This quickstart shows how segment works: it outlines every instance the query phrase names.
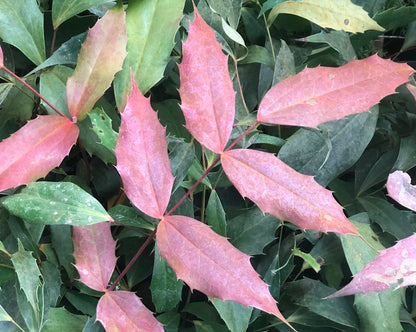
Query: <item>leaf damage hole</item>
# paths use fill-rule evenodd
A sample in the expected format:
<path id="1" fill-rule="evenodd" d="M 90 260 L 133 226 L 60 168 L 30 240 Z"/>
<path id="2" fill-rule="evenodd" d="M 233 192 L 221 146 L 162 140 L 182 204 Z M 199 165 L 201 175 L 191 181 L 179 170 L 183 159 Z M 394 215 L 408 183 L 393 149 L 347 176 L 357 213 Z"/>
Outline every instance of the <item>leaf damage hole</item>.
<path id="1" fill-rule="evenodd" d="M 349 24 L 349 19 L 345 18 L 347 19 L 344 19 L 344 24 L 347 25 Z"/>

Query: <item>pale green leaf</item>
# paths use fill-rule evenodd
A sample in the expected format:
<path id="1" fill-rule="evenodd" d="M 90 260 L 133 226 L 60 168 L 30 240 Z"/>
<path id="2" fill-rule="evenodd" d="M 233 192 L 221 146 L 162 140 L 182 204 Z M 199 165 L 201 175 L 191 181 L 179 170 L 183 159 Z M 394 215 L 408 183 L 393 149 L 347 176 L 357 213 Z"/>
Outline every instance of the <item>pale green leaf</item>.
<path id="1" fill-rule="evenodd" d="M 74 184 L 69 182 L 53 183 L 55 182 L 40 182 L 31 183 L 18 194 L 6 198 L 2 203 L 9 212 L 22 218 L 28 222 L 42 224 L 53 224 L 86 225 L 111 220 L 111 218 L 99 202 L 92 196 Z"/>
<path id="2" fill-rule="evenodd" d="M 3 41 L 12 45 L 19 49 L 24 54 L 34 63 L 37 65 L 41 64 L 46 58 L 43 25 L 44 27 L 43 15 L 40 11 L 36 0 L 2 0 L 0 3 L 0 37 Z"/>
<path id="3" fill-rule="evenodd" d="M 300 249 L 296 248 L 294 248 L 292 252 L 293 252 L 293 255 L 297 256 L 303 259 L 304 261 L 304 265 L 303 263 L 302 270 L 303 270 L 309 267 L 313 268 L 317 274 L 320 271 L 321 267 L 320 265 L 315 258 L 310 255 L 312 254 L 302 252 Z"/>
<path id="4" fill-rule="evenodd" d="M 349 0 L 326 1 L 316 0 L 304 0 L 300 2 L 294 1 L 286 1 L 275 6 L 270 13 L 267 20 L 269 27 L 278 15 L 285 13 L 300 16 L 325 28 L 331 28 L 335 30 L 342 30 L 355 33 L 359 32 L 363 32 L 367 30 L 373 30 L 384 31 L 384 28 L 379 25 L 369 17 L 367 12 L 360 7 L 354 4 Z"/>
<path id="5" fill-rule="evenodd" d="M 227 300 L 223 301 L 217 298 L 213 298 L 212 302 L 219 314 L 226 324 L 230 331 L 237 332 L 242 332 L 247 330 L 253 309 L 252 307 L 248 307 L 236 302 L 231 301 Z"/>

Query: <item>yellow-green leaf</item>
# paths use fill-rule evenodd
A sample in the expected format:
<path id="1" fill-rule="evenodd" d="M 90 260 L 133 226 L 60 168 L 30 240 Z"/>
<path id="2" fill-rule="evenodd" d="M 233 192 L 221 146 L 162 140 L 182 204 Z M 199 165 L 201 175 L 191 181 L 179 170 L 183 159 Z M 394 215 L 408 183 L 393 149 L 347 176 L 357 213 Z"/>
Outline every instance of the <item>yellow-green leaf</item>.
<path id="1" fill-rule="evenodd" d="M 349 0 L 326 1 L 316 0 L 304 0 L 300 2 L 296 1 L 286 1 L 275 6 L 270 13 L 268 17 L 268 25 L 270 26 L 278 15 L 285 13 L 300 16 L 325 28 L 331 28 L 335 30 L 342 30 L 353 33 L 362 32 L 369 30 L 373 30 L 384 31 L 384 28 L 377 24 L 374 20 L 369 17 L 367 12 L 362 8 L 354 4 Z"/>

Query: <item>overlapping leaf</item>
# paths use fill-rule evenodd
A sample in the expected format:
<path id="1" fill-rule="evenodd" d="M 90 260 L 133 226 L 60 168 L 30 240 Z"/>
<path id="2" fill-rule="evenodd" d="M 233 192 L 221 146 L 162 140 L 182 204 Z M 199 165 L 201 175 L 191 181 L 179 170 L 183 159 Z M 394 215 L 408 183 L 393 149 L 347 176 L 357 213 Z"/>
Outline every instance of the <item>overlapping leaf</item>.
<path id="1" fill-rule="evenodd" d="M 116 261 L 115 251 L 116 243 L 111 236 L 110 223 L 105 222 L 84 226 L 77 226 L 73 228 L 74 257 L 76 262 L 76 267 L 80 276 L 80 281 L 89 287 L 98 291 L 105 291 L 115 267 Z"/>
<path id="2" fill-rule="evenodd" d="M 389 94 L 394 93 L 395 88 L 401 84 L 406 82 L 413 69 L 406 64 L 400 64 L 387 60 L 382 59 L 376 55 L 362 60 L 354 60 L 344 66 L 337 68 L 320 67 L 314 68 L 307 68 L 301 72 L 277 84 L 267 92 L 260 105 L 257 117 L 258 121 L 276 124 L 315 127 L 321 123 L 340 119 L 350 114 L 367 111 L 382 98 Z"/>
<path id="3" fill-rule="evenodd" d="M 228 71 L 227 58 L 222 52 L 220 44 L 215 40 L 215 34 L 203 20 L 195 8 L 195 17 L 194 22 L 190 24 L 188 39 L 183 45 L 183 60 L 179 66 L 181 82 L 179 90 L 182 102 L 181 106 L 186 120 L 186 127 L 200 143 L 209 149 L 217 153 L 221 153 L 228 141 L 234 120 L 235 94 Z"/>
<path id="4" fill-rule="evenodd" d="M 59 165 L 75 143 L 77 139 L 79 131 L 77 126 L 66 118 L 54 115 L 48 115 L 44 116 L 40 116 L 35 119 L 30 121 L 24 126 L 8 138 L 0 142 L 0 191 L 34 181 L 46 175 L 50 170 Z"/>
<path id="5" fill-rule="evenodd" d="M 247 306 L 252 306 L 274 315 L 289 325 L 279 311 L 273 298 L 269 292 L 267 284 L 262 281 L 250 264 L 250 257 L 239 251 L 229 243 L 227 239 L 217 234 L 208 226 L 191 218 L 183 216 L 167 216 L 162 219 L 158 226 L 156 238 L 160 254 L 175 271 L 178 277 L 186 282 L 191 288 L 202 291 L 209 297 L 215 297 L 224 300 L 231 300 Z"/>
<path id="6" fill-rule="evenodd" d="M 354 294 L 366 294 L 372 292 L 380 292 L 387 289 L 393 284 L 397 284 L 397 288 L 412 285 L 416 285 L 416 234 L 396 242 L 398 243 L 390 248 L 381 251 L 379 256 L 374 260 L 365 266 L 364 269 L 357 273 L 349 284 L 340 290 L 328 297 L 329 298 Z"/>
<path id="7" fill-rule="evenodd" d="M 110 85 L 116 72 L 120 70 L 124 59 L 126 55 L 126 50 L 127 38 L 125 20 L 125 14 L 122 7 L 116 6 L 107 12 L 105 16 L 99 20 L 89 32 L 85 41 L 82 46 L 78 59 L 78 63 L 72 76 L 67 80 L 67 96 L 68 108 L 72 118 L 76 118 L 80 120 L 84 119 L 91 110 L 96 102 Z"/>
<path id="8" fill-rule="evenodd" d="M 279 4 L 273 8 L 268 17 L 268 24 L 271 25 L 275 19 L 277 15 L 283 13 L 297 15 L 305 18 L 325 28 L 326 27 L 336 30 L 342 30 L 355 33 L 359 32 L 363 32 L 367 30 L 373 30 L 384 31 L 384 29 L 368 16 L 368 13 L 359 6 L 354 4 L 349 0 L 326 1 L 314 0 L 304 0 L 300 1 L 286 1 Z"/>
<path id="9" fill-rule="evenodd" d="M 143 304 L 140 300 L 133 292 L 121 291 L 107 291 L 100 299 L 97 306 L 97 318 L 102 324 L 107 332 L 129 331 L 130 332 L 163 332 L 164 330 L 162 324 L 156 320 L 152 314 Z"/>
<path id="10" fill-rule="evenodd" d="M 242 196 L 247 197 L 257 204 L 262 211 L 269 213 L 282 220 L 288 220 L 303 229 L 313 229 L 325 232 L 330 232 L 358 234 L 354 225 L 349 222 L 343 213 L 342 208 L 335 200 L 331 192 L 317 184 L 312 177 L 298 173 L 270 153 L 253 150 L 240 149 L 228 151 L 221 156 L 221 160 L 224 171 Z"/>
<path id="11" fill-rule="evenodd" d="M 165 129 L 158 121 L 156 112 L 152 110 L 149 98 L 145 98 L 141 93 L 132 75 L 132 90 L 125 109 L 122 115 L 120 128 L 115 151 L 117 159 L 117 169 L 121 176 L 126 194 L 135 206 L 150 216 L 157 218 L 162 217 L 168 204 L 174 179 L 171 173 L 170 163 L 168 155 Z"/>
<path id="12" fill-rule="evenodd" d="M 411 184 L 411 180 L 410 176 L 406 173 L 401 171 L 397 171 L 389 175 L 388 180 L 386 185 L 389 195 L 395 200 L 402 205 L 416 212 L 416 187 Z"/>

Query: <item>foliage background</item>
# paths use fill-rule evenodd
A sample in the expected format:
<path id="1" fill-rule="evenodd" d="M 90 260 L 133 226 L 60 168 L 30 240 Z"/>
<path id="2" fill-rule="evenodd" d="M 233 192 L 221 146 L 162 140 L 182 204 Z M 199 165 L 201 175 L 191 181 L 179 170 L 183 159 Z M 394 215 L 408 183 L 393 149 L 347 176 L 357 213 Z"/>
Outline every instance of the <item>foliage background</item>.
<path id="1" fill-rule="evenodd" d="M 218 233 L 226 235 L 234 246 L 253 257 L 252 264 L 268 284 L 284 316 L 300 331 L 416 331 L 416 296 L 413 286 L 398 291 L 388 290 L 381 293 L 327 300 L 321 299 L 347 283 L 359 267 L 361 255 L 370 255 L 358 239 L 311 231 L 301 232 L 297 227 L 263 214 L 247 200 L 243 200 L 217 166 L 179 209 L 178 213 L 196 218 L 211 225 Z M 238 145 L 275 153 L 282 160 L 301 173 L 314 176 L 319 183 L 330 188 L 350 219 L 376 248 L 388 247 L 416 231 L 416 214 L 401 208 L 387 197 L 384 186 L 389 173 L 400 168 L 415 177 L 416 156 L 415 99 L 403 85 L 396 94 L 385 98 L 369 112 L 350 116 L 346 119 L 322 124 L 316 129 L 261 125 Z M 300 17 L 283 14 L 268 28 L 260 12 L 265 3 L 257 1 L 228 0 L 224 1 L 202 0 L 197 3 L 200 14 L 216 32 L 224 50 L 230 54 L 229 69 L 237 93 L 236 120 L 243 128 L 254 122 L 253 114 L 266 91 L 275 83 L 307 66 L 341 66 L 355 58 L 364 58 L 375 53 L 400 62 L 415 64 L 416 7 L 414 1 L 354 1 L 388 31 L 351 34 L 322 28 Z M 10 321 L 10 317 L 26 331 L 36 330 L 31 324 L 32 315 L 43 315 L 46 322 L 41 331 L 100 331 L 103 327 L 93 321 L 99 294 L 77 281 L 78 276 L 73 264 L 70 226 L 48 226 L 29 224 L 0 207 L 0 239 L 5 248 L 0 257 L 0 304 L 8 313 L 0 313 L 0 330 L 19 331 Z M 120 178 L 113 165 L 114 153 L 103 143 L 103 139 L 115 140 L 120 122 L 114 90 L 110 89 L 98 102 L 96 111 L 80 123 L 80 138 L 88 153 L 88 168 L 78 147 L 74 147 L 61 166 L 49 173 L 45 180 L 73 182 L 94 195 L 108 210 L 112 217 L 123 225 L 113 226 L 113 235 L 117 242 L 117 268 L 113 278 L 123 269 L 141 246 L 154 226 L 153 221 L 131 206 L 121 190 Z M 233 331 L 288 331 L 275 317 L 237 305 L 225 311 L 223 301 L 210 301 L 202 294 L 176 281 L 169 267 L 158 259 L 158 254 L 153 245 L 148 247 L 129 271 L 120 289 L 133 290 L 169 331 L 228 331 L 231 325 Z M 60 25 L 54 38 L 50 1 L 37 1 L 44 20 L 44 37 L 48 58 L 53 43 L 54 60 L 42 69 L 27 58 L 6 39 L 22 37 L 0 31 L 6 66 L 24 78 L 60 110 L 66 111 L 65 82 L 72 73 L 85 33 L 112 3 L 106 2 L 72 17 Z M 170 208 L 200 176 L 216 156 L 197 145 L 183 126 L 184 120 L 179 107 L 179 81 L 177 64 L 181 58 L 181 45 L 192 17 L 192 2 L 186 1 L 174 47 L 160 81 L 150 82 L 142 90 L 149 91 L 152 105 L 167 128 L 170 157 L 175 176 L 184 179 L 176 184 Z M 53 112 L 27 90 L 1 72 L 3 81 L 0 85 L 0 139 L 6 138 L 30 119 Z M 7 254 L 20 251 L 26 275 L 35 273 L 34 261 L 40 269 L 41 278 L 34 278 L 26 285 L 38 291 L 39 313 L 32 313 L 20 288 L 17 274 Z M 13 19 L 7 10 L 1 10 L 0 20 L 13 28 Z M 169 5 L 156 7 L 161 20 L 170 18 Z M 232 56 L 236 59 L 246 107 L 242 100 Z M 23 17 L 24 6 L 15 1 L 16 17 Z M 234 32 L 224 31 L 221 19 L 226 21 Z M 235 30 L 243 38 L 245 46 L 236 42 Z M 241 127 L 236 127 L 231 135 L 235 138 L 241 134 Z M 16 190 L 6 190 L 3 195 L 12 195 Z M 156 34 L 152 36 L 154 43 L 161 37 Z M 139 1 L 124 1 L 136 6 Z M 310 266 L 318 262 L 315 272 Z"/>

